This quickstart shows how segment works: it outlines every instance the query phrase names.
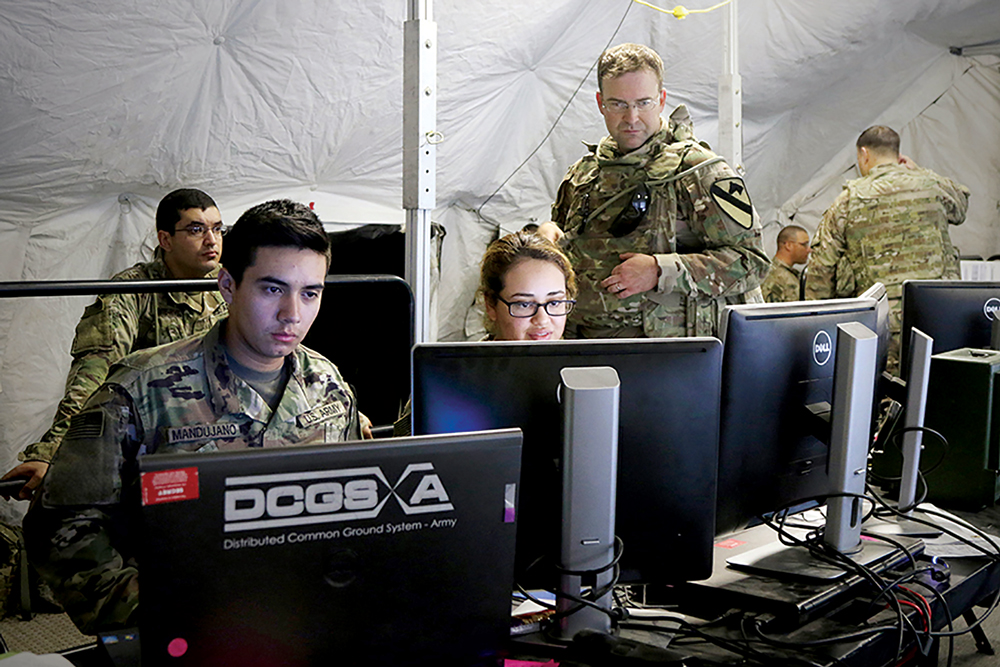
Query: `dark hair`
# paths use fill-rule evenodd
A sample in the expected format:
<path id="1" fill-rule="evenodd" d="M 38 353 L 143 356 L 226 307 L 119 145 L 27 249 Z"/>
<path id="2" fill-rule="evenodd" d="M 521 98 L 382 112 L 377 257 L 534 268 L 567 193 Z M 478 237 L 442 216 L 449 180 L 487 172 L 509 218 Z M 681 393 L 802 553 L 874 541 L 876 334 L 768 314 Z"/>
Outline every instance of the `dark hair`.
<path id="1" fill-rule="evenodd" d="M 176 230 L 176 224 L 180 219 L 180 211 L 195 208 L 203 211 L 213 207 L 217 208 L 216 202 L 206 193 L 197 189 L 183 188 L 174 191 L 165 196 L 158 204 L 156 214 L 156 231 L 165 231 L 173 235 Z"/>
<path id="2" fill-rule="evenodd" d="M 786 242 L 795 242 L 799 233 L 804 231 L 808 236 L 808 231 L 802 227 L 797 225 L 788 225 L 781 229 L 777 237 L 776 242 L 779 247 Z"/>
<path id="3" fill-rule="evenodd" d="M 856 143 L 857 149 L 866 148 L 874 152 L 895 157 L 899 157 L 900 139 L 899 134 L 887 126 L 872 126 L 864 131 L 859 137 Z"/>
<path id="4" fill-rule="evenodd" d="M 239 286 L 245 270 L 254 263 L 257 249 L 261 247 L 287 247 L 312 250 L 325 256 L 328 269 L 331 255 L 329 238 L 316 214 L 307 206 L 287 199 L 264 202 L 249 209 L 243 213 L 225 237 L 225 253 L 223 266 Z"/>

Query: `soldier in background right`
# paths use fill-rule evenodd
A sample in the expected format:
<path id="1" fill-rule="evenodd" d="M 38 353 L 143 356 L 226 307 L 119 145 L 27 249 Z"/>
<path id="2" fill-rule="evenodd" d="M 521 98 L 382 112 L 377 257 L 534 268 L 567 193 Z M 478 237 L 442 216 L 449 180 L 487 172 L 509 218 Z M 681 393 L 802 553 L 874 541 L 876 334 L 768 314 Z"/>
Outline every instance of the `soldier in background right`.
<path id="1" fill-rule="evenodd" d="M 898 374 L 901 316 L 901 284 L 908 279 L 960 279 L 959 255 L 951 240 L 948 226 L 964 223 L 970 194 L 967 188 L 916 164 L 899 153 L 899 134 L 886 126 L 873 126 L 862 133 L 857 142 L 857 162 L 863 178 L 847 181 L 844 189 L 824 215 L 814 238 L 805 284 L 806 299 L 819 299 L 857 296 L 876 282 L 884 283 L 889 297 L 891 338 L 887 371 Z"/>

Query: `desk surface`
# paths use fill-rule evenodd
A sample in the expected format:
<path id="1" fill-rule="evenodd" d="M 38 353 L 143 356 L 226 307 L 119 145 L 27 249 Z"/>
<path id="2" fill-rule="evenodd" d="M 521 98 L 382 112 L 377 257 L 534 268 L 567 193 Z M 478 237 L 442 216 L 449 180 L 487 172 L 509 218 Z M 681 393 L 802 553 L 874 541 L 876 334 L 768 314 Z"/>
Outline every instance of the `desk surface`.
<path id="1" fill-rule="evenodd" d="M 789 583 L 725 568 L 725 558 L 719 558 L 713 578 L 695 585 L 661 588 L 658 592 L 664 599 L 653 602 L 678 603 L 684 612 L 700 618 L 716 618 L 718 622 L 700 625 L 701 632 L 716 641 L 750 643 L 765 664 L 769 657 L 777 661 L 790 656 L 806 656 L 814 664 L 826 667 L 869 667 L 897 664 L 901 637 L 898 632 L 885 632 L 840 643 L 805 650 L 795 645 L 858 632 L 860 628 L 896 624 L 898 615 L 883 604 L 873 604 L 871 589 L 866 589 L 858 577 L 848 577 L 832 586 L 795 582 Z M 962 615 L 977 605 L 990 603 L 1000 587 L 1000 564 L 983 557 L 950 560 L 950 581 L 940 587 L 941 597 L 946 601 L 957 631 L 965 627 Z M 729 665 L 746 664 L 738 654 L 704 641 L 677 640 L 670 643 L 670 637 L 678 625 L 670 620 L 656 623 L 635 619 L 622 624 L 621 636 L 657 646 L 668 646 L 690 656 L 689 665 Z M 789 620 L 764 609 L 744 609 L 732 603 L 762 591 L 771 596 L 779 610 L 805 609 L 801 622 L 789 625 Z M 541 644 L 520 643 L 514 648 L 517 655 L 545 659 L 556 657 L 564 666 L 588 664 L 572 660 L 564 648 L 555 648 Z M 96 648 L 65 657 L 79 667 L 116 667 L 130 663 L 109 662 L 104 651 Z M 946 628 L 948 621 L 944 603 L 928 591 L 926 597 L 932 608 L 932 630 L 939 631 Z M 753 625 L 757 618 L 767 619 L 766 635 L 787 646 L 769 646 L 755 636 Z M 763 540 L 758 531 L 751 539 L 739 539 L 740 545 L 727 544 L 717 548 L 727 550 L 752 548 Z M 912 632 L 903 636 L 903 657 L 915 652 L 916 646 Z M 916 610 L 904 607 L 906 615 L 914 625 L 923 622 Z M 715 596 L 710 589 L 714 586 L 728 589 Z M 528 636 L 524 640 L 539 642 L 541 638 Z M 935 652 L 927 664 L 936 664 Z"/>
<path id="2" fill-rule="evenodd" d="M 897 612 L 886 608 L 885 602 L 873 603 L 874 591 L 854 575 L 830 585 L 789 582 L 727 569 L 724 556 L 717 559 L 714 576 L 705 582 L 647 591 L 648 601 L 657 604 L 676 604 L 681 612 L 702 619 L 718 619 L 713 623 L 699 623 L 700 630 L 713 640 L 753 646 L 764 665 L 770 657 L 777 663 L 783 658 L 807 656 L 810 663 L 827 667 L 872 667 L 898 664 L 900 652 L 900 633 L 888 631 L 834 644 L 802 649 L 801 644 L 855 633 L 864 628 L 898 624 Z M 956 631 L 967 627 L 961 616 L 979 603 L 990 603 L 1000 587 L 1000 564 L 983 557 L 950 560 L 950 582 L 940 585 L 940 596 L 947 602 Z M 704 641 L 676 640 L 668 645 L 691 656 L 690 664 L 736 665 L 745 664 L 741 655 Z M 623 622 L 620 636 L 664 646 L 664 636 L 678 625 L 664 621 L 660 630 L 651 629 L 645 621 Z M 922 591 L 932 608 L 932 631 L 942 631 L 949 624 L 944 603 L 927 590 Z M 736 541 L 717 548 L 729 552 L 753 548 L 767 538 L 755 528 L 753 535 L 741 534 Z M 767 622 L 765 633 L 779 645 L 767 645 L 752 630 L 757 618 Z M 916 643 L 912 631 L 902 637 L 902 658 L 916 653 Z M 535 646 L 532 652 L 535 657 L 564 659 L 565 651 L 556 649 L 547 652 Z M 922 628 L 923 617 L 914 609 L 903 606 L 907 619 Z M 926 664 L 936 664 L 936 644 L 928 647 L 932 652 Z M 896 570 L 883 575 L 892 580 Z M 915 583 L 908 586 L 919 591 L 921 586 Z M 562 664 L 587 664 L 566 661 Z"/>

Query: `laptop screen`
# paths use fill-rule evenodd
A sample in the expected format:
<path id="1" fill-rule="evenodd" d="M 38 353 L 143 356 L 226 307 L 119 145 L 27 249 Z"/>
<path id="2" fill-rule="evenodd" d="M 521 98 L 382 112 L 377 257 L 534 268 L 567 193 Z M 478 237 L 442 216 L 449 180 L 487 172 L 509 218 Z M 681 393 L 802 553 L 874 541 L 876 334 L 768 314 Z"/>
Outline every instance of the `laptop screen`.
<path id="1" fill-rule="evenodd" d="M 503 656 L 509 631 L 521 434 L 516 428 L 503 430 L 316 446 L 141 458 L 143 535 L 140 553 L 140 628 L 143 665 L 265 664 L 270 665 L 328 664 L 332 659 L 362 659 L 373 664 L 497 665 Z"/>

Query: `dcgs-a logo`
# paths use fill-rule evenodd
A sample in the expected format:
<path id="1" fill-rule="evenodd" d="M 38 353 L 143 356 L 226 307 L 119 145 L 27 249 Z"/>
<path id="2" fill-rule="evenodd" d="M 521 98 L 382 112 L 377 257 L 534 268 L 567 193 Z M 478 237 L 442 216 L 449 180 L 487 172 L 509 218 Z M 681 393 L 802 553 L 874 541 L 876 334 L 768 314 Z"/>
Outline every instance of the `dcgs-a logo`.
<path id="1" fill-rule="evenodd" d="M 412 515 L 455 510 L 444 487 L 431 462 L 408 464 L 396 483 L 391 485 L 379 467 L 372 467 L 236 477 L 227 478 L 224 499 L 224 532 L 232 532 L 350 521 L 376 518 L 390 497 L 394 497 L 405 514 Z"/>
<path id="2" fill-rule="evenodd" d="M 833 350 L 831 336 L 825 331 L 821 330 L 815 335 L 812 346 L 812 353 L 814 361 L 820 366 L 824 365 L 830 360 Z"/>

